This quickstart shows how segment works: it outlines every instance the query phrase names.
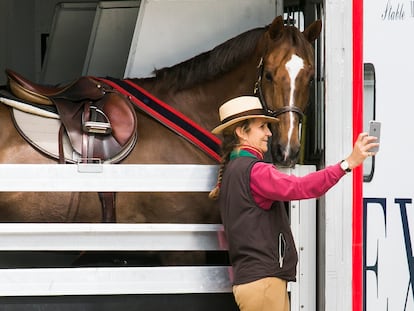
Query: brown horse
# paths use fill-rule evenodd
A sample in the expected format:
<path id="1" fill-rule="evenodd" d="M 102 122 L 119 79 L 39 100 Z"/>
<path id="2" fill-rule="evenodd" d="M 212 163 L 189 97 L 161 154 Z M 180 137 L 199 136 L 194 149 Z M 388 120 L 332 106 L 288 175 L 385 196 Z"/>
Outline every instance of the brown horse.
<path id="1" fill-rule="evenodd" d="M 299 125 L 308 101 L 309 85 L 314 73 L 313 49 L 311 43 L 319 36 L 321 29 L 321 21 L 316 21 L 303 32 L 292 26 L 285 26 L 282 17 L 277 17 L 269 26 L 248 31 L 224 43 L 209 51 L 174 66 L 157 70 L 155 77 L 131 80 L 154 96 L 173 107 L 209 131 L 218 124 L 218 107 L 227 100 L 236 96 L 256 94 L 261 98 L 264 106 L 281 120 L 272 128 L 273 136 L 271 150 L 273 161 L 285 166 L 292 166 L 296 161 L 300 146 L 299 133 Z M 96 193 L 10 193 L 2 192 L 0 196 L 0 222 L 101 222 L 101 204 Z M 217 209 L 204 193 L 118 193 L 117 198 L 117 222 L 135 222 L 220 223 Z M 138 129 L 138 143 L 122 164 L 217 164 L 212 158 L 144 113 L 137 111 Z M 9 107 L 0 104 L 0 163 L 56 163 L 56 161 L 42 154 L 29 145 L 19 134 L 14 127 Z"/>

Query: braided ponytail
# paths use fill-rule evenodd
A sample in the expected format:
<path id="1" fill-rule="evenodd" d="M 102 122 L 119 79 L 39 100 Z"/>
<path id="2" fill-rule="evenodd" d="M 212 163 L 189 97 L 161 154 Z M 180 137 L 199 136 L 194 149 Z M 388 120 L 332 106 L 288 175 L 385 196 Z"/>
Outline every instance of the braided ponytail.
<path id="1" fill-rule="evenodd" d="M 220 167 L 218 173 L 217 181 L 216 185 L 211 191 L 208 196 L 210 199 L 215 200 L 218 198 L 220 191 L 221 184 L 225 168 L 229 160 L 230 156 L 231 150 L 222 156 L 222 159 Z"/>
<path id="2" fill-rule="evenodd" d="M 217 200 L 218 196 L 219 196 L 221 183 L 224 170 L 225 165 L 226 164 L 222 162 L 220 166 L 220 168 L 218 174 L 216 186 L 210 191 L 209 196 L 208 194 L 209 199 L 216 200 Z"/>
<path id="3" fill-rule="evenodd" d="M 223 131 L 223 140 L 221 148 L 222 148 L 222 158 L 218 174 L 216 186 L 211 190 L 208 196 L 210 199 L 215 200 L 218 198 L 220 192 L 220 188 L 223 176 L 226 166 L 230 160 L 230 155 L 233 150 L 240 144 L 239 138 L 235 132 L 235 128 L 238 126 L 241 126 L 247 130 L 248 130 L 249 126 L 249 120 L 245 120 L 232 126 Z"/>

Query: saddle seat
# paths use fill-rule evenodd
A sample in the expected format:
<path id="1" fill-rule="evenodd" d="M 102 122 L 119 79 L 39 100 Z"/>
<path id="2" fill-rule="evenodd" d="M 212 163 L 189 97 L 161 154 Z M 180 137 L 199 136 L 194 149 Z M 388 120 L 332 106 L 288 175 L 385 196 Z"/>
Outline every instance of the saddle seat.
<path id="1" fill-rule="evenodd" d="M 83 76 L 67 85 L 54 87 L 37 84 L 25 78 L 12 70 L 7 69 L 8 84 L 10 92 L 19 99 L 40 105 L 55 105 L 62 124 L 62 128 L 66 133 L 73 148 L 79 154 L 81 159 L 98 159 L 106 162 L 111 159 L 121 160 L 126 157 L 135 145 L 137 136 L 136 115 L 133 107 L 128 98 L 108 85 L 90 77 Z M 59 160 L 64 162 L 63 155 L 59 154 Z M 119 154 L 124 154 L 120 159 Z"/>
<path id="2" fill-rule="evenodd" d="M 101 85 L 96 83 L 96 88 L 90 86 L 91 78 L 87 77 L 82 77 L 64 86 L 50 86 L 38 84 L 27 79 L 21 75 L 9 69 L 5 69 L 10 90 L 18 98 L 41 105 L 54 105 L 54 102 L 50 99 L 53 97 L 65 98 L 77 101 L 88 97 L 92 99 L 99 99 L 102 95 L 102 91 L 100 91 Z"/>

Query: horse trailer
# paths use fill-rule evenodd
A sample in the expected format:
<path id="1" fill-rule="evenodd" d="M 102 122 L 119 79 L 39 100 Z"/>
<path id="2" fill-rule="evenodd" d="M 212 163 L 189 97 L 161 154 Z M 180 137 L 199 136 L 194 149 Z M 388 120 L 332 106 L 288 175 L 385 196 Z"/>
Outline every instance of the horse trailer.
<path id="1" fill-rule="evenodd" d="M 0 70 L 12 68 L 34 81 L 47 84 L 65 82 L 82 75 L 113 76 L 118 78 L 150 75 L 153 69 L 172 65 L 211 48 L 229 38 L 248 29 L 266 25 L 279 14 L 302 30 L 314 20 L 321 19 L 323 26 L 321 35 L 314 45 L 316 69 L 314 82 L 303 128 L 300 164 L 286 172 L 300 176 L 337 162 L 350 152 L 355 139 L 361 131 L 367 131 L 370 119 L 382 122 L 382 133 L 379 153 L 343 179 L 320 199 L 291 202 L 288 208 L 299 255 L 298 282 L 289 284 L 291 310 L 386 311 L 414 310 L 414 293 L 413 216 L 411 184 L 403 172 L 411 173 L 405 158 L 412 150 L 410 139 L 396 133 L 410 133 L 410 73 L 413 66 L 410 61 L 414 46 L 409 36 L 414 28 L 414 0 L 227 0 L 161 0 L 113 1 L 3 0 L 0 4 L 0 30 L 3 40 L 0 50 Z M 184 310 L 237 309 L 231 294 L 231 270 L 226 259 L 226 243 L 221 224 L 108 224 L 4 223 L 0 224 L 0 310 L 137 310 L 179 309 Z M 208 192 L 213 186 L 217 168 L 213 165 L 164 166 L 92 164 L 82 165 L 40 165 L 1 164 L 0 169 L 0 192 L 32 191 L 133 191 Z M 206 252 L 210 262 L 203 265 L 191 264 L 164 267 L 153 254 L 187 252 L 195 255 Z M 6 77 L 0 74 L 0 84 L 6 84 Z"/>

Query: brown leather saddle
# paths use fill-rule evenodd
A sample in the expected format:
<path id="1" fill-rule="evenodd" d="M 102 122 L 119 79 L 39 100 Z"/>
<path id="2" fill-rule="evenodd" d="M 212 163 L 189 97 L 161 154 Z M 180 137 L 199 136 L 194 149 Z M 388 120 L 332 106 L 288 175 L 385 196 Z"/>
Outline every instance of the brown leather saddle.
<path id="1" fill-rule="evenodd" d="M 60 126 L 58 137 L 59 143 L 58 158 L 60 163 L 73 162 L 65 157 L 63 142 L 69 140 L 73 150 L 77 152 L 82 162 L 86 163 L 99 161 L 109 163 L 116 163 L 125 158 L 135 146 L 137 138 L 137 121 L 135 111 L 129 99 L 105 83 L 91 77 L 82 77 L 67 85 L 60 87 L 51 87 L 34 83 L 11 70 L 6 70 L 10 92 L 18 99 L 41 106 L 55 106 L 59 116 Z M 102 207 L 102 222 L 116 222 L 115 192 L 98 192 Z M 18 128 L 23 137 L 31 144 L 39 150 L 45 152 L 37 144 L 26 137 L 22 130 Z M 41 117 L 44 122 L 47 118 Z"/>
<path id="2" fill-rule="evenodd" d="M 58 140 L 62 140 L 63 131 L 65 131 L 74 150 L 78 153 L 83 162 L 93 162 L 97 161 L 106 162 L 119 162 L 128 155 L 135 145 L 137 137 L 137 121 L 134 109 L 128 98 L 118 92 L 108 85 L 94 78 L 84 76 L 67 85 L 59 87 L 51 87 L 34 83 L 11 70 L 6 70 L 10 92 L 18 98 L 39 105 L 55 105 L 62 124 Z M 61 141 L 59 141 L 59 162 L 72 162 L 65 158 Z"/>

